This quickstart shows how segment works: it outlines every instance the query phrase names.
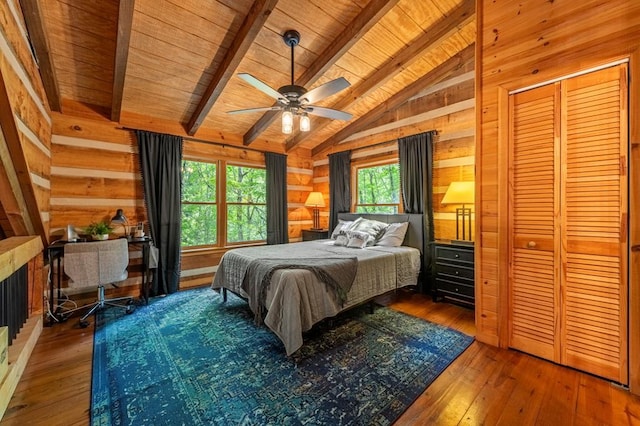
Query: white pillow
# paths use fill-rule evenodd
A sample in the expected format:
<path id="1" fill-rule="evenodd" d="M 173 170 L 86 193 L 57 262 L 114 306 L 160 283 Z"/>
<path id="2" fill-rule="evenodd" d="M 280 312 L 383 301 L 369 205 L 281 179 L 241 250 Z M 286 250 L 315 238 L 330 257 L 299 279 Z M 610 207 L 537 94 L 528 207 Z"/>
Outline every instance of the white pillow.
<path id="1" fill-rule="evenodd" d="M 356 231 L 347 231 L 347 235 L 348 239 L 347 247 L 354 248 L 363 248 L 369 245 L 373 245 L 374 239 L 368 234 L 364 232 Z"/>
<path id="2" fill-rule="evenodd" d="M 345 235 L 347 234 L 340 234 L 335 238 L 334 245 L 339 246 L 347 246 L 348 242 L 348 237 Z"/>
<path id="3" fill-rule="evenodd" d="M 407 222 L 403 222 L 399 223 L 392 223 L 385 229 L 384 233 L 378 240 L 374 245 L 381 246 L 394 247 L 398 247 L 402 245 L 409 223 Z"/>
<path id="4" fill-rule="evenodd" d="M 331 239 L 336 239 L 338 235 L 342 234 L 344 235 L 351 227 L 362 219 L 362 218 L 358 217 L 355 221 L 346 221 L 339 219 L 339 223 L 336 226 L 331 235 Z"/>

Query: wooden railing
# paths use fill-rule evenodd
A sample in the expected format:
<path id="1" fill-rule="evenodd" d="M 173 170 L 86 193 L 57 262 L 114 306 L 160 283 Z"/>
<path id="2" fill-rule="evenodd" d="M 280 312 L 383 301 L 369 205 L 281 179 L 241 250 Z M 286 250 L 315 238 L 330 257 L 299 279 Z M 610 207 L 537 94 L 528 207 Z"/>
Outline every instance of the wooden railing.
<path id="1" fill-rule="evenodd" d="M 8 238 L 0 241 L 0 326 L 9 326 L 11 345 L 5 353 L 8 360 L 8 367 L 5 374 L 0 377 L 0 420 L 3 415 L 15 390 L 29 358 L 42 330 L 43 318 L 43 245 L 40 237 L 34 236 Z M 5 344 L 0 342 L 0 353 L 2 353 Z"/>

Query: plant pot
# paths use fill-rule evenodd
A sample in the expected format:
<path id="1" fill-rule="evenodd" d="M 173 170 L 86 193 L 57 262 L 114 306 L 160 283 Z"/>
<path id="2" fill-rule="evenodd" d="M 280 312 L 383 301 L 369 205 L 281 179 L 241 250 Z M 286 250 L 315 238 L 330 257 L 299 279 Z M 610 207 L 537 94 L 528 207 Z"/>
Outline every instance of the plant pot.
<path id="1" fill-rule="evenodd" d="M 109 238 L 109 234 L 98 234 L 96 235 L 92 235 L 92 238 L 95 240 L 107 240 Z"/>

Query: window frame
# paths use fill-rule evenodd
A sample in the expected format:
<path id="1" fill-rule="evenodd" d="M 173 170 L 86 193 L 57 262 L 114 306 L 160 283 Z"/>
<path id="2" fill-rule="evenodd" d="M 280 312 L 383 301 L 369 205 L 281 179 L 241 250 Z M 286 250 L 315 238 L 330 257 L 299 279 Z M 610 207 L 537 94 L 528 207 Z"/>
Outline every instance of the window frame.
<path id="1" fill-rule="evenodd" d="M 231 159 L 219 159 L 199 158 L 191 157 L 184 157 L 182 161 L 196 162 L 203 163 L 215 164 L 216 168 L 216 199 L 215 203 L 200 202 L 189 202 L 185 203 L 181 201 L 181 206 L 185 204 L 204 204 L 217 206 L 216 216 L 217 220 L 216 227 L 216 243 L 203 245 L 189 246 L 181 246 L 182 252 L 187 252 L 214 249 L 224 249 L 230 247 L 234 247 L 266 244 L 266 238 L 262 240 L 252 240 L 236 242 L 231 242 L 227 241 L 227 205 L 264 205 L 266 209 L 266 199 L 264 204 L 260 203 L 227 203 L 226 197 L 227 183 L 227 166 L 242 167 L 252 168 L 266 170 L 266 165 L 249 162 L 235 161 Z"/>
<path id="2" fill-rule="evenodd" d="M 365 161 L 356 163 L 352 163 L 352 196 L 351 211 L 357 213 L 358 207 L 372 207 L 381 206 L 379 207 L 389 206 L 397 208 L 397 214 L 404 213 L 404 207 L 399 172 L 398 175 L 398 203 L 392 203 L 370 204 L 359 203 L 358 178 L 358 173 L 361 169 L 365 169 L 389 165 L 398 164 L 399 158 L 392 158 L 388 159 L 373 161 Z M 387 213 L 379 213 L 383 215 Z"/>
<path id="3" fill-rule="evenodd" d="M 226 197 L 227 191 L 227 166 L 252 168 L 265 170 L 266 174 L 266 165 L 261 166 L 233 161 L 225 161 L 223 174 L 224 176 L 223 180 L 224 200 L 224 207 L 220 206 L 224 213 L 218 211 L 224 215 L 224 247 L 232 247 L 262 243 L 266 243 L 266 228 L 265 231 L 265 239 L 261 240 L 251 240 L 236 242 L 231 242 L 227 241 L 228 230 L 227 229 L 227 221 L 228 205 L 264 205 L 266 212 L 267 201 L 265 195 L 265 204 L 259 203 L 227 203 Z M 265 177 L 265 194 L 266 192 L 266 175 Z M 220 222 L 218 225 L 221 226 Z"/>

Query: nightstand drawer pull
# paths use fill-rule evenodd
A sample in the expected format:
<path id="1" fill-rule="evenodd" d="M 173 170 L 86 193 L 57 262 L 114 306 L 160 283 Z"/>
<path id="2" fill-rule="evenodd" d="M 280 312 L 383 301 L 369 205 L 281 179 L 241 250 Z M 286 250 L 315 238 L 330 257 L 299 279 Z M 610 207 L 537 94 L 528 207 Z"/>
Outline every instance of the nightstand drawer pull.
<path id="1" fill-rule="evenodd" d="M 456 253 L 455 256 L 455 258 L 459 258 L 460 257 L 459 254 Z"/>
<path id="2" fill-rule="evenodd" d="M 535 248 L 536 246 L 536 242 L 534 241 L 529 241 L 527 245 L 528 248 Z"/>

